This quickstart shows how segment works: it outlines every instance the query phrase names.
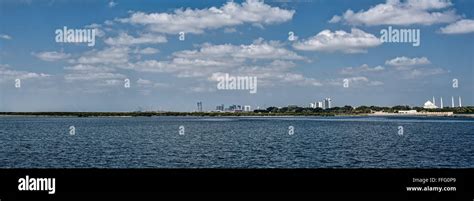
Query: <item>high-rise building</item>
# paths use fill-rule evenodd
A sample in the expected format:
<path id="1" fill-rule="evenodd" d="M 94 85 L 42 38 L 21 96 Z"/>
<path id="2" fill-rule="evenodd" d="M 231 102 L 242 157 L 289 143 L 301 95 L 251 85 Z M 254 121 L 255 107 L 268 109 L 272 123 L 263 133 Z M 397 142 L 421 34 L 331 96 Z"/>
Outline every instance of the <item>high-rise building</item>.
<path id="1" fill-rule="evenodd" d="M 238 111 L 242 111 L 243 109 L 241 105 L 230 105 L 228 109 L 228 111 L 234 111 L 232 112 Z"/>
<path id="2" fill-rule="evenodd" d="M 310 108 L 316 108 L 315 104 L 316 105 L 317 104 L 313 103 L 310 103 Z"/>
<path id="3" fill-rule="evenodd" d="M 317 103 L 316 101 L 316 108 L 323 108 L 323 102 L 322 101 L 318 101 Z"/>
<path id="4" fill-rule="evenodd" d="M 247 112 L 251 112 L 251 106 L 249 105 L 245 105 L 244 107 L 244 111 Z"/>
<path id="5" fill-rule="evenodd" d="M 323 103 L 323 107 L 324 109 L 328 109 L 331 108 L 331 99 L 329 98 L 325 98 Z"/>
<path id="6" fill-rule="evenodd" d="M 202 112 L 203 111 L 202 108 L 202 102 L 200 101 L 198 102 L 197 103 L 197 110 L 198 112 Z"/>
<path id="7" fill-rule="evenodd" d="M 219 111 L 224 111 L 224 104 L 216 106 L 216 110 Z"/>

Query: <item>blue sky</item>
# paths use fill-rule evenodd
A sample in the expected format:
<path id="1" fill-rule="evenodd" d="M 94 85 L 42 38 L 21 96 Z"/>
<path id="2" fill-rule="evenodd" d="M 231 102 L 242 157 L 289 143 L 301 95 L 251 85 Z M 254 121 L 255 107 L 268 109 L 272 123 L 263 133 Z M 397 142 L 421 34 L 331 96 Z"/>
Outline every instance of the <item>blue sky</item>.
<path id="1" fill-rule="evenodd" d="M 131 111 L 139 108 L 156 110 L 191 111 L 196 110 L 196 102 L 202 101 L 204 110 L 212 110 L 217 105 L 239 104 L 264 107 L 294 104 L 303 106 L 330 96 L 336 106 L 378 105 L 382 106 L 403 105 L 419 106 L 433 97 L 443 97 L 445 105 L 450 105 L 451 96 L 462 97 L 463 105 L 474 105 L 474 89 L 474 24 L 473 1 L 418 0 L 398 1 L 335 1 L 331 0 L 279 1 L 122 1 L 46 1 L 21 1 L 5 0 L 0 2 L 0 111 Z M 235 76 L 252 76 L 258 79 L 258 92 L 254 94 L 244 90 L 218 90 L 216 77 L 225 73 Z M 91 47 L 84 43 L 57 43 L 55 30 L 65 27 L 77 29 L 93 29 L 97 31 L 95 45 Z M 420 30 L 420 46 L 415 47 L 410 43 L 385 43 L 380 41 L 380 31 L 390 26 L 394 29 Z M 288 32 L 295 32 L 296 40 L 288 41 Z M 459 81 L 458 89 L 451 86 L 453 78 Z M 180 31 L 185 32 L 185 41 L 178 40 Z M 130 88 L 124 88 L 124 79 L 130 79 Z M 15 79 L 21 79 L 21 87 L 15 88 Z M 349 87 L 343 87 L 343 79 L 349 80 Z"/>

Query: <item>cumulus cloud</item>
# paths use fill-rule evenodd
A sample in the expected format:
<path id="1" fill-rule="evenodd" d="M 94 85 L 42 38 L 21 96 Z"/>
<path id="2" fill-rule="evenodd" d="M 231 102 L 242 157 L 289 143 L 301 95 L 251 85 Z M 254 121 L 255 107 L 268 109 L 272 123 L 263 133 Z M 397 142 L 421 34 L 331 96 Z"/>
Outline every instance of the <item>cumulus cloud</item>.
<path id="1" fill-rule="evenodd" d="M 171 13 L 154 13 L 134 12 L 127 18 L 117 19 L 117 21 L 124 23 L 137 24 L 147 26 L 151 31 L 160 33 L 175 34 L 182 32 L 193 33 L 197 34 L 202 33 L 207 29 L 215 29 L 225 27 L 229 27 L 244 24 L 250 24 L 259 25 L 281 23 L 292 19 L 295 12 L 294 10 L 288 10 L 270 6 L 262 1 L 252 0 L 248 0 L 240 4 L 233 2 L 228 2 L 219 8 L 215 7 L 200 9 L 178 9 Z"/>
<path id="2" fill-rule="evenodd" d="M 74 62 L 72 63 L 93 64 L 124 64 L 128 62 L 129 60 L 129 55 L 130 49 L 127 47 L 112 46 L 99 51 L 97 50 L 92 50 L 85 53 L 77 59 L 71 62 Z"/>
<path id="3" fill-rule="evenodd" d="M 414 79 L 429 76 L 443 74 L 447 73 L 449 72 L 441 68 L 415 68 L 417 69 L 412 69 L 405 72 L 401 75 L 406 79 Z"/>
<path id="4" fill-rule="evenodd" d="M 139 49 L 135 49 L 134 52 L 136 54 L 142 54 L 144 55 L 155 54 L 159 52 L 159 50 L 155 48 L 147 47 L 148 48 Z"/>
<path id="5" fill-rule="evenodd" d="M 44 61 L 54 61 L 63 60 L 68 58 L 72 55 L 61 52 L 52 51 L 50 52 L 45 52 L 33 53 L 35 52 L 31 53 L 38 58 Z"/>
<path id="6" fill-rule="evenodd" d="M 168 85 L 164 83 L 160 83 L 145 79 L 139 78 L 136 82 L 137 86 L 144 88 L 158 88 L 167 87 Z"/>
<path id="7" fill-rule="evenodd" d="M 364 76 L 356 76 L 352 77 L 348 77 L 328 80 L 328 84 L 335 86 L 343 86 L 343 85 L 346 79 L 348 81 L 350 86 L 352 87 L 369 86 L 379 86 L 384 84 L 382 81 L 372 80 Z"/>
<path id="8" fill-rule="evenodd" d="M 140 78 L 139 78 L 136 83 L 139 85 L 148 85 L 152 84 L 152 81 Z"/>
<path id="9" fill-rule="evenodd" d="M 177 73 L 178 77 L 199 77 L 209 75 L 215 72 L 232 69 L 241 66 L 248 65 L 254 62 L 269 62 L 275 60 L 303 60 L 303 57 L 292 51 L 285 49 L 280 43 L 272 41 L 266 42 L 262 40 L 256 40 L 251 44 L 247 45 L 243 44 L 242 45 L 224 44 L 217 45 L 209 44 L 203 44 L 199 49 L 191 50 L 184 50 L 173 53 L 171 59 L 167 61 L 148 60 L 136 62 L 129 67 L 136 70 L 146 72 L 173 72 Z"/>
<path id="10" fill-rule="evenodd" d="M 384 70 L 385 69 L 383 66 L 369 67 L 369 65 L 365 64 L 362 65 L 358 67 L 351 67 L 343 68 L 340 73 L 342 74 L 346 74 L 350 75 L 353 74 L 357 74 L 371 72 L 379 72 Z"/>
<path id="11" fill-rule="evenodd" d="M 425 57 L 419 57 L 411 58 L 403 56 L 401 57 L 397 57 L 386 61 L 385 64 L 388 65 L 400 68 L 409 67 L 415 66 L 422 65 L 430 64 L 431 62 Z"/>
<path id="12" fill-rule="evenodd" d="M 107 38 L 104 42 L 109 45 L 114 45 L 118 46 L 120 45 L 125 46 L 138 45 L 145 44 L 149 44 L 166 43 L 167 41 L 166 37 L 159 35 L 145 34 L 138 36 L 140 37 L 135 37 L 131 36 L 126 33 L 121 33 L 116 37 L 111 37 Z"/>
<path id="13" fill-rule="evenodd" d="M 334 52 L 339 51 L 345 53 L 363 53 L 367 52 L 367 48 L 375 47 L 383 43 L 379 39 L 371 34 L 356 28 L 352 28 L 350 33 L 341 30 L 333 32 L 329 30 L 324 30 L 314 36 L 304 40 L 295 42 L 293 45 L 294 48 L 299 50 L 314 51 Z"/>
<path id="14" fill-rule="evenodd" d="M 86 92 L 91 92 L 98 93 L 105 92 L 104 89 L 99 89 L 95 87 L 107 87 L 123 85 L 126 76 L 122 74 L 116 72 L 116 68 L 110 67 L 105 64 L 99 64 L 95 63 L 91 64 L 83 64 L 79 63 L 71 66 L 64 67 L 64 69 L 70 71 L 64 75 L 64 80 L 69 83 L 76 82 L 80 81 L 80 84 L 75 86 Z"/>
<path id="15" fill-rule="evenodd" d="M 448 25 L 446 27 L 442 27 L 440 30 L 441 33 L 446 34 L 460 34 L 473 33 L 474 31 L 474 20 L 468 19 L 463 19 Z"/>
<path id="16" fill-rule="evenodd" d="M 24 71 L 13 70 L 9 65 L 5 64 L 0 64 L 0 77 L 3 82 L 3 80 L 22 79 L 26 79 L 43 78 L 50 77 L 51 75 L 44 73 L 39 73 Z"/>
<path id="17" fill-rule="evenodd" d="M 292 61 L 297 61 L 304 60 L 304 58 L 292 51 L 285 49 L 280 43 L 272 41 L 267 42 L 259 39 L 250 44 L 246 45 L 220 44 L 221 45 L 206 44 L 200 45 L 198 49 L 190 50 L 184 50 L 173 53 L 171 58 L 165 61 L 147 60 L 131 63 L 126 68 L 142 72 L 170 73 L 178 77 L 187 78 L 206 78 L 211 82 L 215 82 L 216 75 L 228 73 L 234 75 L 253 76 L 257 76 L 259 81 L 259 86 L 274 86 L 285 83 L 288 84 L 310 86 L 320 86 L 321 84 L 316 79 L 306 77 L 301 74 L 290 72 L 297 65 Z"/>
<path id="18" fill-rule="evenodd" d="M 218 77 L 219 78 L 230 72 L 230 74 L 234 75 L 247 76 L 253 76 L 257 77 L 258 81 L 258 85 L 264 87 L 285 86 L 289 85 L 302 86 L 322 86 L 323 84 L 316 79 L 307 77 L 301 74 L 289 71 L 297 65 L 291 61 L 276 60 L 262 66 L 243 66 L 239 68 L 229 71 L 212 73 L 212 75 L 207 79 L 210 81 L 218 81 Z"/>
<path id="19" fill-rule="evenodd" d="M 218 45 L 204 44 L 202 48 L 198 50 L 187 50 L 174 53 L 174 55 L 178 57 L 191 58 L 207 58 L 232 57 L 236 59 L 275 59 L 298 60 L 302 60 L 303 57 L 292 51 L 286 49 L 278 42 L 274 41 L 266 42 L 261 39 L 256 39 L 252 44 L 248 45 L 238 45 L 226 44 Z"/>
<path id="20" fill-rule="evenodd" d="M 72 81 L 99 80 L 106 80 L 121 79 L 125 78 L 125 76 L 121 74 L 117 73 L 105 72 L 93 72 L 95 73 L 87 72 L 84 72 L 80 73 L 66 74 L 65 77 L 64 77 L 66 81 Z"/>
<path id="21" fill-rule="evenodd" d="M 350 9 L 340 16 L 335 16 L 328 22 L 332 23 L 343 22 L 352 25 L 364 25 L 368 26 L 385 25 L 429 25 L 441 23 L 449 23 L 455 21 L 461 17 L 456 14 L 455 9 L 450 9 L 452 3 L 448 0 L 409 0 L 405 1 L 395 0 L 388 0 L 384 3 L 375 5 L 367 10 L 363 10 L 356 12 Z"/>
<path id="22" fill-rule="evenodd" d="M 76 65 L 64 67 L 65 71 L 66 70 L 76 71 L 93 73 L 100 72 L 109 72 L 114 71 L 114 68 L 109 67 L 105 66 L 99 66 L 83 64 L 78 64 Z"/>
<path id="23" fill-rule="evenodd" d="M 447 73 L 449 72 L 441 68 L 437 68 L 429 66 L 430 67 L 423 67 L 432 63 L 428 58 L 424 57 L 417 57 L 411 58 L 403 56 L 401 57 L 397 57 L 392 59 L 385 62 L 386 65 L 393 66 L 397 73 L 400 73 L 400 76 L 405 79 L 412 79 L 429 76 L 443 74 Z"/>

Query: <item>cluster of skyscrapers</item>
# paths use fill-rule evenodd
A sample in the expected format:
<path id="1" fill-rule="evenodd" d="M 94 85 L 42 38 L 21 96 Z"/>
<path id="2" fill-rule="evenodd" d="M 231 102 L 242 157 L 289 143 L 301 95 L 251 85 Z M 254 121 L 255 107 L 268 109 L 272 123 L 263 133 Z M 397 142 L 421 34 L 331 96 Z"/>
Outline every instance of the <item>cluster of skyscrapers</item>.
<path id="1" fill-rule="evenodd" d="M 216 111 L 219 112 L 251 112 L 251 106 L 249 105 L 243 105 L 245 106 L 239 105 L 231 105 L 227 108 L 225 108 L 224 104 L 223 104 L 216 106 Z"/>
<path id="2" fill-rule="evenodd" d="M 318 108 L 327 109 L 331 108 L 331 102 L 332 102 L 331 98 L 325 98 L 325 99 L 321 101 L 317 101 L 313 103 L 310 103 L 310 107 L 313 108 Z"/>
<path id="3" fill-rule="evenodd" d="M 216 108 L 214 112 L 251 112 L 252 110 L 251 106 L 249 105 L 243 105 L 245 106 L 239 105 L 229 105 L 226 109 L 224 105 L 225 104 L 221 104 L 221 105 L 216 106 Z M 197 102 L 197 112 L 203 112 L 202 102 Z"/>

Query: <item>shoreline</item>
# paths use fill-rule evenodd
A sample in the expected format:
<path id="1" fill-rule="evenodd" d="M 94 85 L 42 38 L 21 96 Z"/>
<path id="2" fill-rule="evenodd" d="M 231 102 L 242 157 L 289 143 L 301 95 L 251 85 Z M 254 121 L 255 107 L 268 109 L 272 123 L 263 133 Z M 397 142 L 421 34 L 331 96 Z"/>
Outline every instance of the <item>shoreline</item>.
<path id="1" fill-rule="evenodd" d="M 474 118 L 474 114 L 454 114 L 450 116 L 433 115 L 425 114 L 402 114 L 396 113 L 376 114 L 372 113 L 350 114 L 322 114 L 318 113 L 310 114 L 296 114 L 260 113 L 209 113 L 165 112 L 0 112 L 0 117 L 75 117 L 115 117 L 120 118 L 143 117 L 230 117 L 261 118 L 280 118 L 303 117 L 450 117 L 457 118 L 459 117 Z"/>

